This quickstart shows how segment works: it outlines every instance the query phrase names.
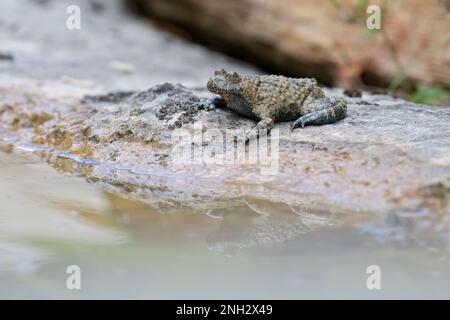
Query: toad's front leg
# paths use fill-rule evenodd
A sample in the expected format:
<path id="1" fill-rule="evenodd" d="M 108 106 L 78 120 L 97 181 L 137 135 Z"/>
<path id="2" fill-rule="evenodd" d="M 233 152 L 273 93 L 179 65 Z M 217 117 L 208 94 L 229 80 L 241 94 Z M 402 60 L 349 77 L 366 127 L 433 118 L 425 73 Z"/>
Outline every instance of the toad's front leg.
<path id="1" fill-rule="evenodd" d="M 308 125 L 320 125 L 333 123 L 345 118 L 346 114 L 347 107 L 346 102 L 343 98 L 335 98 L 331 99 L 325 98 L 321 98 L 310 103 L 314 104 L 308 107 L 314 111 L 303 116 L 296 120 L 291 126 L 291 132 L 296 128 L 300 127 L 304 127 Z"/>
<path id="2" fill-rule="evenodd" d="M 220 96 L 218 96 L 208 99 L 202 99 L 193 105 L 197 108 L 197 109 L 211 111 L 209 110 L 213 110 L 216 108 L 224 108 L 226 107 L 226 103 L 225 99 Z"/>

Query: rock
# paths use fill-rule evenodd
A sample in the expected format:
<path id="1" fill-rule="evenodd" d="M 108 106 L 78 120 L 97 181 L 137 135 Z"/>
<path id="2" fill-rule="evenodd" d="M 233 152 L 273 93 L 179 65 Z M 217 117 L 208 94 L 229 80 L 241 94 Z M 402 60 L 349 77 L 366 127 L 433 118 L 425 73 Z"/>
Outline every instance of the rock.
<path id="1" fill-rule="evenodd" d="M 207 201 L 231 200 L 244 195 L 252 195 L 266 201 L 280 202 L 293 206 L 305 206 L 310 209 L 326 208 L 330 211 L 359 212 L 389 212 L 419 210 L 438 213 L 448 212 L 448 185 L 450 177 L 450 129 L 448 125 L 450 109 L 413 104 L 386 96 L 366 95 L 362 98 L 347 98 L 349 105 L 347 118 L 337 124 L 299 129 L 289 134 L 289 123 L 277 123 L 271 137 L 276 141 L 276 131 L 279 136 L 279 145 L 271 145 L 274 152 L 278 151 L 266 166 L 262 163 L 256 165 L 235 159 L 228 163 L 223 158 L 226 154 L 222 148 L 236 149 L 243 146 L 228 145 L 229 133 L 236 134 L 253 126 L 255 122 L 223 109 L 208 111 L 196 107 L 201 98 L 183 86 L 166 83 L 135 94 L 122 96 L 119 100 L 91 97 L 80 104 L 58 108 L 55 104 L 36 102 L 34 107 L 30 107 L 28 98 L 26 109 L 19 103 L 1 108 L 2 122 L 18 132 L 31 129 L 37 133 L 20 142 L 52 147 L 64 150 L 66 159 L 72 155 L 93 160 L 97 163 L 92 167 L 87 178 L 110 183 L 116 188 L 133 189 L 137 196 L 158 196 L 158 201 L 176 202 L 190 205 Z M 187 158 L 178 159 L 177 149 L 192 152 Z M 49 161 L 56 164 L 62 157 L 57 151 Z M 187 134 L 182 140 L 174 140 L 177 134 Z M 114 175 L 115 170 L 122 170 L 120 177 Z M 42 109 L 49 104 L 54 108 Z"/>
<path id="2" fill-rule="evenodd" d="M 349 90 L 344 90 L 344 92 L 343 92 L 346 96 L 351 97 L 360 97 L 362 96 L 362 92 L 361 90 L 353 89 L 347 89 Z"/>
<path id="3" fill-rule="evenodd" d="M 67 7 L 75 3 L 68 0 L 47 1 L 44 7 L 42 2 L 21 0 L 0 0 L 0 10 L 3 14 L 0 35 L 2 42 L 0 61 L 0 87 L 15 91 L 17 87 L 22 87 L 22 92 L 31 92 L 57 98 L 77 98 L 87 95 L 100 95 L 109 92 L 141 91 L 151 86 L 165 82 L 180 83 L 192 88 L 201 87 L 213 71 L 222 67 L 240 72 L 257 74 L 257 70 L 244 63 L 206 50 L 202 47 L 181 39 L 167 32 L 159 30 L 147 22 L 136 19 L 136 16 L 125 10 L 119 1 L 95 0 L 81 0 L 76 3 L 82 10 L 82 26 L 80 30 L 70 30 L 66 29 Z M 23 18 L 23 11 L 28 11 L 26 19 Z"/>
<path id="4" fill-rule="evenodd" d="M 134 67 L 133 65 L 126 62 L 120 61 L 111 61 L 110 66 L 113 70 L 115 70 L 119 72 L 125 73 L 125 74 L 134 72 Z"/>
<path id="5" fill-rule="evenodd" d="M 102 97 L 89 97 L 70 105 L 63 105 L 30 97 L 26 100 L 2 105 L 0 113 L 3 130 L 15 130 L 14 145 L 40 150 L 49 163 L 58 170 L 84 176 L 89 181 L 108 191 L 144 201 L 158 210 L 165 211 L 175 208 L 190 208 L 199 211 L 222 210 L 246 200 L 254 211 L 263 216 L 278 215 L 283 211 L 297 214 L 300 218 L 293 223 L 269 222 L 272 234 L 276 228 L 293 230 L 292 236 L 320 226 L 334 224 L 333 219 L 350 221 L 356 217 L 390 214 L 418 225 L 421 235 L 428 234 L 437 226 L 441 226 L 440 234 L 449 235 L 450 195 L 450 109 L 414 104 L 387 96 L 364 94 L 362 98 L 348 98 L 348 116 L 336 124 L 298 129 L 289 134 L 289 123 L 277 123 L 268 142 L 272 153 L 269 157 L 264 147 L 259 148 L 259 162 L 252 163 L 244 157 L 244 145 L 236 145 L 230 134 L 236 134 L 253 126 L 255 122 L 223 109 L 208 111 L 197 107 L 201 98 L 183 86 L 166 83 L 129 95 L 118 94 L 120 99 L 106 99 Z M 223 235 L 211 238 L 211 248 L 218 251 L 231 251 L 259 241 L 252 234 L 261 234 L 260 223 L 265 226 L 266 221 L 262 218 L 242 234 L 245 239 L 237 243 L 223 242 Z M 285 231 L 273 234 L 272 239 L 290 237 Z M 379 235 L 379 221 L 372 227 L 364 228 Z M 237 154 L 230 162 L 225 160 L 229 149 Z M 251 157 L 253 146 L 257 150 L 253 140 L 246 153 Z M 328 95 L 342 95 L 335 90 L 327 90 Z M 112 92 L 105 97 L 116 97 Z"/>
<path id="6" fill-rule="evenodd" d="M 450 30 L 449 9 L 443 1 L 400 0 L 396 1 L 355 1 L 351 0 L 329 1 L 316 1 L 302 0 L 296 1 L 254 0 L 212 1 L 194 0 L 126 0 L 140 12 L 171 27 L 178 26 L 181 32 L 233 55 L 258 63 L 267 69 L 291 75 L 315 77 L 324 83 L 350 88 L 364 84 L 385 85 L 404 73 L 409 80 L 438 83 L 450 88 L 450 54 L 448 33 L 443 30 Z M 366 21 L 369 16 L 365 11 L 369 5 L 379 4 L 381 11 L 381 30 L 370 32 L 366 26 Z M 393 51 L 397 57 L 392 58 Z"/>
<path id="7" fill-rule="evenodd" d="M 0 60 L 13 61 L 14 61 L 14 57 L 13 55 L 8 53 L 4 53 L 0 52 Z"/>

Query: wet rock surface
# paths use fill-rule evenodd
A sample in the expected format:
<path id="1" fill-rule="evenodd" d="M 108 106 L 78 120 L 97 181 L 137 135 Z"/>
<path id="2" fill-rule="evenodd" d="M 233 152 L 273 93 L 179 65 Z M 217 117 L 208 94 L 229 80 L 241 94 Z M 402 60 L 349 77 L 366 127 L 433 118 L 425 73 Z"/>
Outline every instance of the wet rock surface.
<path id="1" fill-rule="evenodd" d="M 277 123 L 273 132 L 277 132 L 279 139 L 273 133 L 268 143 L 274 155 L 268 163 L 253 163 L 237 158 L 245 149 L 226 137 L 228 133 L 237 133 L 253 126 L 255 122 L 223 109 L 209 111 L 198 108 L 197 104 L 202 98 L 183 86 L 166 83 L 112 102 L 101 99 L 91 99 L 59 107 L 55 103 L 34 101 L 30 96 L 25 102 L 28 115 L 20 109 L 21 103 L 1 107 L 2 122 L 15 138 L 14 145 L 32 145 L 36 150 L 40 150 L 50 164 L 62 172 L 70 172 L 84 176 L 87 180 L 106 190 L 144 201 L 162 212 L 183 208 L 206 212 L 228 208 L 245 200 L 254 211 L 263 216 L 275 215 L 269 229 L 274 239 L 297 235 L 321 226 L 324 221 L 327 226 L 375 215 L 388 214 L 391 219 L 382 217 L 364 225 L 364 231 L 385 238 L 399 238 L 390 232 L 415 239 L 425 237 L 424 242 L 440 242 L 449 235 L 450 160 L 448 151 L 450 147 L 449 109 L 412 104 L 386 96 L 364 94 L 362 98 L 349 98 L 348 116 L 342 121 L 331 125 L 308 127 L 289 133 L 289 122 Z M 266 219 L 260 218 L 243 234 L 246 240 L 233 245 L 238 248 L 268 237 L 256 238 L 251 235 L 263 233 L 258 228 L 265 225 Z M 295 214 L 293 221 L 277 226 L 277 215 L 284 216 L 281 212 Z M 213 247 L 220 252 L 230 247 L 230 242 L 221 243 L 223 236 L 219 235 Z M 224 160 L 230 148 L 236 153 L 234 160 L 228 162 Z M 189 156 L 180 158 L 179 150 L 188 151 Z M 336 91 L 328 90 L 328 95 L 341 95 Z M 305 224 L 312 214 L 314 219 Z M 276 232 L 288 228 L 289 232 Z"/>
<path id="2" fill-rule="evenodd" d="M 213 70 L 223 67 L 243 73 L 259 73 L 249 67 L 171 38 L 114 11 L 109 4 L 102 11 L 102 26 L 87 18 L 83 36 L 67 39 L 68 31 L 63 28 L 53 32 L 51 23 L 42 23 L 42 38 L 54 41 L 37 41 L 24 31 L 12 36 L 9 29 L 2 29 L 1 36 L 16 59 L 0 62 L 0 144 L 2 151 L 28 150 L 38 152 L 58 171 L 83 176 L 89 182 L 109 192 L 131 199 L 138 199 L 159 212 L 170 212 L 181 208 L 223 218 L 223 228 L 208 240 L 214 251 L 225 252 L 269 242 L 283 241 L 313 230 L 342 224 L 357 225 L 366 233 L 383 241 L 397 240 L 402 243 L 417 242 L 436 248 L 448 247 L 450 230 L 450 109 L 413 104 L 384 95 L 371 95 L 365 92 L 347 97 L 338 89 L 325 89 L 327 96 L 343 96 L 348 102 L 347 117 L 338 123 L 289 131 L 289 123 L 277 123 L 269 140 L 271 155 L 256 163 L 239 158 L 247 148 L 234 142 L 233 136 L 254 126 L 255 122 L 224 109 L 206 110 L 198 107 L 198 102 L 211 96 L 204 86 Z M 87 50 L 71 56 L 72 40 L 79 46 L 90 44 L 95 38 L 97 46 L 111 50 L 98 50 L 100 57 Z M 124 57 L 134 66 L 134 71 L 126 74 L 108 67 L 108 63 Z M 64 4 L 49 2 L 49 20 L 65 12 Z M 244 206 L 257 216 L 220 214 L 224 211 Z M 57 42 L 60 49 L 47 56 L 43 53 Z M 32 16 L 25 22 L 31 26 L 41 21 L 40 17 Z M 136 55 L 129 56 L 129 47 L 123 43 L 135 44 Z M 151 41 L 143 41 L 136 35 L 147 32 Z M 227 150 L 233 150 L 233 161 L 226 161 Z M 93 30 L 105 32 L 101 40 L 93 34 Z M 155 53 L 150 60 L 144 52 Z M 4 24 L 14 24 L 9 17 Z M 106 63 L 107 68 L 93 68 Z M 263 156 L 267 149 L 260 145 Z M 241 226 L 236 236 L 236 224 Z M 253 150 L 249 144 L 247 154 Z"/>

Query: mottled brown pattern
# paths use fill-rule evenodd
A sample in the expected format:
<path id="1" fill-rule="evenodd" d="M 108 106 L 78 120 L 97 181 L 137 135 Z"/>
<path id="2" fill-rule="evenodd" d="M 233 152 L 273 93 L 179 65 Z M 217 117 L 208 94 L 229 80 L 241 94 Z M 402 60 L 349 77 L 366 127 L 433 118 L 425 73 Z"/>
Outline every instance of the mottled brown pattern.
<path id="1" fill-rule="evenodd" d="M 223 69 L 215 72 L 215 76 L 209 79 L 207 86 L 210 91 L 221 96 L 228 108 L 242 115 L 260 120 L 250 135 L 256 134 L 259 129 L 270 130 L 277 121 L 293 121 L 292 129 L 309 125 L 319 125 L 332 123 L 345 118 L 347 108 L 346 101 L 342 98 L 327 98 L 314 79 L 304 78 L 293 78 L 272 75 L 256 76 L 246 76 L 235 73 L 228 73 Z M 216 99 L 213 103 L 217 105 L 220 101 Z"/>

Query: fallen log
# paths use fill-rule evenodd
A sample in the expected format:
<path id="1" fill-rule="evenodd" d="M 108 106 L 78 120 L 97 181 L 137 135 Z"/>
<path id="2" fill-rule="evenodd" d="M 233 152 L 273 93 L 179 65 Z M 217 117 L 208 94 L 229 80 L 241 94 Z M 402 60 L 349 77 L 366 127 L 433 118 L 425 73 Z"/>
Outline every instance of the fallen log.
<path id="1" fill-rule="evenodd" d="M 365 84 L 385 86 L 394 81 L 405 78 L 411 83 L 417 82 L 434 83 L 450 88 L 450 15 L 447 2 L 442 0 L 424 1 L 419 0 L 371 1 L 370 4 L 378 4 L 381 9 L 381 30 L 369 31 L 366 26 L 368 2 L 364 1 L 338 0 L 333 1 L 291 0 L 207 0 L 127 0 L 136 8 L 150 17 L 171 26 L 178 26 L 183 33 L 228 53 L 246 59 L 271 71 L 296 76 L 309 76 L 318 78 L 321 82 L 347 88 L 360 87 Z"/>

